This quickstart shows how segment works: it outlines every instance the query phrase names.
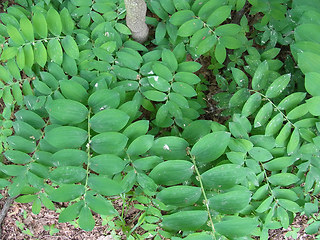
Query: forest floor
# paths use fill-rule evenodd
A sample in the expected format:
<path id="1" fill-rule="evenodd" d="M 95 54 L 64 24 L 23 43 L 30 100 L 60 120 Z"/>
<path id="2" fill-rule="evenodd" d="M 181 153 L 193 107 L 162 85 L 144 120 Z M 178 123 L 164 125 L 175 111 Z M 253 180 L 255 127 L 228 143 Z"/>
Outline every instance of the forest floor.
<path id="1" fill-rule="evenodd" d="M 110 228 L 106 221 L 95 215 L 96 225 L 92 232 L 87 232 L 80 229 L 75 222 L 69 223 L 58 223 L 59 211 L 62 206 L 56 205 L 58 210 L 55 211 L 42 208 L 39 214 L 36 215 L 32 213 L 32 204 L 23 204 L 14 202 L 11 205 L 2 223 L 0 231 L 0 239 L 5 240 L 23 240 L 27 239 L 36 240 L 101 240 L 126 239 L 125 235 L 119 230 L 117 234 L 116 238 L 112 237 Z M 212 74 L 212 71 L 207 68 L 211 63 L 209 58 L 202 57 L 198 60 L 203 66 L 198 73 L 204 76 L 210 84 L 206 93 L 206 99 L 208 106 L 204 118 L 223 123 L 226 119 L 218 115 L 219 110 L 215 106 L 212 96 L 220 91 L 218 86 Z M 297 215 L 294 220 L 293 224 L 287 229 L 278 229 L 269 231 L 269 239 L 276 240 L 312 240 L 316 237 L 304 234 L 304 230 L 307 225 L 308 217 Z M 0 12 L 12 4 L 14 4 L 14 0 L 0 0 Z M 8 196 L 5 191 L 0 191 L 4 198 L 0 199 L 0 209 L 2 209 L 6 201 Z M 132 210 L 127 217 L 128 222 L 136 215 L 136 211 Z M 122 209 L 122 201 L 116 201 L 115 209 Z M 0 112 L 2 112 L 2 105 L 0 102 Z"/>

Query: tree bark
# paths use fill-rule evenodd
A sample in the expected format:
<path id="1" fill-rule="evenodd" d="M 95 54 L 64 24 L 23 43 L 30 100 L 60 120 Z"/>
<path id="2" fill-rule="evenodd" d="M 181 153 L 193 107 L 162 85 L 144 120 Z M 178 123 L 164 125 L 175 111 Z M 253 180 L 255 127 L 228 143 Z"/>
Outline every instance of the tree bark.
<path id="1" fill-rule="evenodd" d="M 147 40 L 149 31 L 147 24 L 145 22 L 147 8 L 146 4 L 144 0 L 124 0 L 126 9 L 127 11 L 126 19 L 126 23 L 130 30 L 131 30 L 133 39 L 141 43 L 145 42 Z"/>

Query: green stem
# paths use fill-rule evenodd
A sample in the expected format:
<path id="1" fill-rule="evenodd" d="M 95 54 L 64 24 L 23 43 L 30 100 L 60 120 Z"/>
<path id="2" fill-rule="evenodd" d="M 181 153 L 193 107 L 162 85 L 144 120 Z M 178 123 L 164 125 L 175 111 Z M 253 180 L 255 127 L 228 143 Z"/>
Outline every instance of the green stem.
<path id="1" fill-rule="evenodd" d="M 204 198 L 204 202 L 208 213 L 210 224 L 212 229 L 212 233 L 215 240 L 215 230 L 213 222 L 210 211 L 208 198 L 207 198 L 205 190 L 203 184 L 202 180 L 201 175 L 198 168 L 196 164 L 195 156 L 194 156 L 190 153 L 189 149 L 187 149 L 187 153 L 190 157 L 193 163 L 197 176 L 197 180 L 199 181 L 202 193 Z"/>
<path id="2" fill-rule="evenodd" d="M 88 180 L 90 169 L 91 151 L 90 153 L 91 147 L 90 149 L 91 139 L 91 133 L 90 135 L 91 127 L 90 120 L 91 108 L 89 108 L 87 119 L 88 123 L 87 125 L 88 129 L 87 131 L 88 133 L 88 142 L 86 146 L 87 158 L 88 163 L 87 161 L 86 175 L 85 188 L 84 198 L 85 200 L 86 196 L 88 189 Z"/>
<path id="3" fill-rule="evenodd" d="M 259 94 L 265 99 L 272 104 L 273 107 L 280 113 L 281 113 L 281 114 L 287 122 L 291 124 L 294 128 L 298 128 L 293 124 L 295 123 L 292 123 L 282 111 L 271 101 L 268 97 L 261 93 L 255 90 L 248 90 L 251 92 L 257 93 Z"/>

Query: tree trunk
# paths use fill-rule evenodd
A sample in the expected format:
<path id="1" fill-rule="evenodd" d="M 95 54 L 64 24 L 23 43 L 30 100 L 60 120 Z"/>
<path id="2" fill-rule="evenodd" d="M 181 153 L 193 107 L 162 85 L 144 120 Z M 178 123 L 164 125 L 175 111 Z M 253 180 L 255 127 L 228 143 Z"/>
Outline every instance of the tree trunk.
<path id="1" fill-rule="evenodd" d="M 145 22 L 147 8 L 146 4 L 144 0 L 124 0 L 126 9 L 127 11 L 126 19 L 126 23 L 130 30 L 131 30 L 133 39 L 141 43 L 145 42 L 147 40 L 149 31 L 147 24 Z"/>

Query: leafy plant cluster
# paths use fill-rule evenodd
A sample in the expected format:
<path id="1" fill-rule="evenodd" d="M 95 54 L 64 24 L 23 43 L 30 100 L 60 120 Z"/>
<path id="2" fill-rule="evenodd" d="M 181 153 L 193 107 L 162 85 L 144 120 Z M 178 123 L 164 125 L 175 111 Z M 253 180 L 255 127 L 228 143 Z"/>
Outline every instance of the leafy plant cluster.
<path id="1" fill-rule="evenodd" d="M 124 23 L 126 11 L 121 0 L 16 0 L 17 5 L 10 6 L 5 13 L 0 13 L 0 31 L 2 47 L 0 73 L 0 92 L 3 110 L 1 117 L 1 147 L 2 153 L 0 188 L 7 188 L 10 196 L 22 203 L 32 202 L 32 211 L 38 214 L 42 206 L 55 210 L 54 202 L 67 202 L 68 206 L 60 212 L 59 222 L 69 222 L 77 219 L 80 228 L 91 232 L 95 225 L 94 213 L 111 220 L 114 216 L 128 237 L 140 239 L 251 239 L 252 235 L 268 240 L 268 230 L 289 227 L 297 213 L 311 217 L 310 224 L 306 230 L 307 234 L 316 234 L 319 228 L 317 195 L 320 191 L 319 137 L 320 125 L 320 22 L 319 1 L 283 0 L 147 0 L 150 13 L 147 22 L 154 30 L 151 41 L 143 45 L 130 39 L 130 31 Z M 212 96 L 218 107 L 229 120 L 224 124 L 202 118 L 207 106 L 205 99 L 213 79 L 206 80 L 201 74 L 194 74 L 203 66 L 196 61 L 203 56 L 211 59 L 209 68 L 222 91 Z M 131 229 L 125 222 L 126 209 L 133 201 L 139 212 L 135 226 Z M 114 207 L 113 201 L 122 199 L 124 208 L 120 214 Z M 145 230 L 144 234 L 137 234 L 139 228 Z"/>

